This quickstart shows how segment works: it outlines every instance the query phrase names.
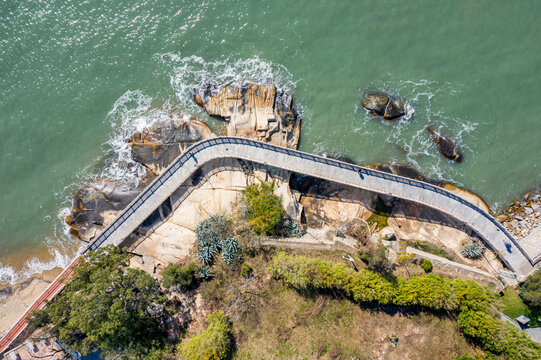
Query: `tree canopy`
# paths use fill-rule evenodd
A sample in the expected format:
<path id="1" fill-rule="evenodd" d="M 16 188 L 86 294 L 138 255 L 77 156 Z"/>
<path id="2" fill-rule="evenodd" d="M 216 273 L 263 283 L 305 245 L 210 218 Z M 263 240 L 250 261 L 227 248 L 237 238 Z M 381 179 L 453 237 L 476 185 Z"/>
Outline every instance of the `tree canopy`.
<path id="1" fill-rule="evenodd" d="M 245 189 L 242 192 L 244 196 L 243 201 L 247 209 L 246 215 L 250 225 L 257 234 L 274 235 L 285 214 L 282 204 L 281 199 L 273 193 L 274 189 L 274 183 L 263 183 L 249 186 Z"/>
<path id="2" fill-rule="evenodd" d="M 534 307 L 541 308 L 541 271 L 537 271 L 527 277 L 524 283 L 521 288 L 520 296 L 527 305 Z"/>
<path id="3" fill-rule="evenodd" d="M 71 350 L 85 355 L 100 348 L 104 354 L 126 354 L 126 357 L 144 358 L 145 354 L 161 347 L 163 343 L 163 332 L 157 320 L 150 315 L 153 309 L 160 301 L 159 287 L 155 279 L 143 271 L 128 268 L 129 254 L 112 245 L 89 253 L 88 258 L 89 262 L 81 262 L 75 269 L 72 279 L 60 294 L 43 309 L 36 313 L 30 325 L 34 327 L 45 327 L 62 342 L 67 344 Z"/>

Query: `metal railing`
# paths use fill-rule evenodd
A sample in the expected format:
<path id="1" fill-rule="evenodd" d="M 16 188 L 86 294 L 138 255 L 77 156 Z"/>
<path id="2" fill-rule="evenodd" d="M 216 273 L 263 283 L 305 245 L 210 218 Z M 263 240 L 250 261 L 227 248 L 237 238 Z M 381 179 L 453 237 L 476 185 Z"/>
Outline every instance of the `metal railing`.
<path id="1" fill-rule="evenodd" d="M 412 186 L 433 192 L 444 196 L 470 208 L 480 214 L 492 223 L 515 245 L 533 266 L 534 262 L 514 238 L 496 219 L 476 205 L 442 188 L 425 182 L 351 164 L 328 158 L 245 138 L 229 137 L 218 137 L 207 139 L 193 145 L 180 155 L 144 190 L 108 225 L 100 233 L 87 247 L 84 252 L 95 250 L 121 225 L 144 203 L 154 194 L 157 189 L 191 158 L 204 149 L 219 145 L 246 145 L 308 160 L 352 171 L 360 175 L 366 175 Z"/>

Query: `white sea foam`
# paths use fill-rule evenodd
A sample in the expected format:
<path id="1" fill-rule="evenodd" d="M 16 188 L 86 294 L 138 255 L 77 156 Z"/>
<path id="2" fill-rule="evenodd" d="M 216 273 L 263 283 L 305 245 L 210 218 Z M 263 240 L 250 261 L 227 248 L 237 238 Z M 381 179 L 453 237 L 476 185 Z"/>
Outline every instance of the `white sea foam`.
<path id="1" fill-rule="evenodd" d="M 56 268 L 66 268 L 72 260 L 72 256 L 58 249 L 52 249 L 48 251 L 51 255 L 51 259 L 46 261 L 42 261 L 34 257 L 26 261 L 21 270 L 17 271 L 12 266 L 5 266 L 0 262 L 0 284 L 15 284 L 24 280 L 35 274 L 41 274 L 42 272 Z"/>

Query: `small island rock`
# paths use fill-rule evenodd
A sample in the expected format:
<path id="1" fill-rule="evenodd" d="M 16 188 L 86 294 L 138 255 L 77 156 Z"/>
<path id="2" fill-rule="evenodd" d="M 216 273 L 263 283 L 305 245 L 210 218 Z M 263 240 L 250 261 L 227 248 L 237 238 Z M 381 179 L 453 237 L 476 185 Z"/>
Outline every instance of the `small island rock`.
<path id="1" fill-rule="evenodd" d="M 450 160 L 453 160 L 459 163 L 463 161 L 463 156 L 459 150 L 456 144 L 450 139 L 446 137 L 442 136 L 436 132 L 431 128 L 427 128 L 427 131 L 432 135 L 432 139 L 435 143 L 438 150 L 442 155 Z"/>
<path id="2" fill-rule="evenodd" d="M 393 120 L 398 119 L 406 115 L 406 108 L 405 104 L 401 101 L 389 95 L 382 93 L 370 93 L 365 96 L 362 100 L 362 106 L 367 110 L 369 114 L 375 117 L 382 117 L 387 120 Z"/>
<path id="3" fill-rule="evenodd" d="M 227 125 L 227 135 L 245 137 L 267 142 L 285 147 L 296 149 L 299 141 L 301 124 L 302 121 L 293 104 L 293 98 L 291 94 L 278 88 L 272 84 L 263 84 L 231 82 L 220 86 L 210 85 L 203 85 L 192 89 L 194 100 L 199 106 L 203 107 L 209 115 L 223 118 Z"/>

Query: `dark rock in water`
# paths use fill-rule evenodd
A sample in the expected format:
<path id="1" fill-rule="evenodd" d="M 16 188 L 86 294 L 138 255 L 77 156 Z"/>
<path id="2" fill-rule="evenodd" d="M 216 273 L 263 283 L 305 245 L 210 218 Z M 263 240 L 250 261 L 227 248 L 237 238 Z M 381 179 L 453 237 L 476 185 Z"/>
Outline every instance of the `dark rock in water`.
<path id="1" fill-rule="evenodd" d="M 442 155 L 451 160 L 453 160 L 459 163 L 463 161 L 463 156 L 456 145 L 452 140 L 441 135 L 437 133 L 431 128 L 427 128 L 427 131 L 432 134 L 432 139 L 436 144 L 438 150 Z"/>
<path id="2" fill-rule="evenodd" d="M 156 122 L 141 132 L 136 132 L 129 141 L 132 151 L 132 159 L 142 164 L 149 169 L 155 174 L 158 175 L 177 157 L 188 147 L 193 144 L 202 140 L 216 136 L 205 123 L 200 120 L 192 117 L 190 120 L 168 120 Z"/>
<path id="3" fill-rule="evenodd" d="M 147 171 L 147 176 L 142 180 L 136 189 L 131 189 L 121 182 L 112 180 L 101 179 L 101 180 L 90 181 L 77 190 L 74 196 L 72 209 L 70 215 L 66 216 L 64 220 L 70 227 L 70 234 L 84 241 L 90 241 L 128 205 L 139 193 L 144 188 L 154 179 L 154 175 Z"/>
<path id="4" fill-rule="evenodd" d="M 362 106 L 373 116 L 378 117 L 382 117 L 387 120 L 392 120 L 400 118 L 406 115 L 406 109 L 405 104 L 401 101 L 389 95 L 382 93 L 370 93 L 365 96 L 362 100 Z"/>

